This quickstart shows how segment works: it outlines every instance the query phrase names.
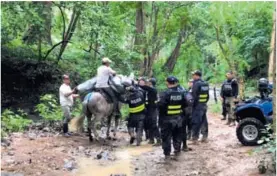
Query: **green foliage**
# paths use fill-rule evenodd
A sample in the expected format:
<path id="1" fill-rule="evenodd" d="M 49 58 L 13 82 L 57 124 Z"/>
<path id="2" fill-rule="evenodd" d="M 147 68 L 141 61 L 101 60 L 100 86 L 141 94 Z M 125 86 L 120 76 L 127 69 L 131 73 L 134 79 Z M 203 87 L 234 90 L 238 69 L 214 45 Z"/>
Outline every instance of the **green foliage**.
<path id="1" fill-rule="evenodd" d="M 63 2 L 42 2 L 1 2 L 1 17 L 2 21 L 1 28 L 2 48 L 8 48 L 18 56 L 24 59 L 30 58 L 35 59 L 45 55 L 49 49 L 62 40 L 64 27 L 68 28 L 73 10 L 77 8 L 81 13 L 76 25 L 76 29 L 63 54 L 59 66 L 65 70 L 73 70 L 79 73 L 83 81 L 95 76 L 97 67 L 101 64 L 100 59 L 105 56 L 109 57 L 114 61 L 112 66 L 119 74 L 128 74 L 132 72 L 139 74 L 147 64 L 142 65 L 142 61 L 156 53 L 153 66 L 150 66 L 154 76 L 158 79 L 158 89 L 165 89 L 164 81 L 165 77 L 172 74 L 178 77 L 182 85 L 186 87 L 187 83 L 191 76 L 190 72 L 196 69 L 202 70 L 205 79 L 209 79 L 209 83 L 221 83 L 225 78 L 226 70 L 234 69 L 239 77 L 248 77 L 247 71 L 258 70 L 254 74 L 261 76 L 266 74 L 269 53 L 270 39 L 272 27 L 272 16 L 274 9 L 273 2 L 142 2 L 144 25 L 140 26 L 136 25 L 138 2 Z M 175 47 L 180 30 L 186 28 L 186 34 L 183 39 L 181 47 L 173 72 L 169 73 L 161 69 Z M 61 46 L 57 46 L 49 55 L 48 60 L 55 61 Z M 136 37 L 145 39 L 138 47 L 134 44 Z M 139 35 L 136 31 L 143 27 L 144 33 Z M 140 52 L 143 47 L 146 53 Z M 218 28 L 218 38 L 216 30 Z M 219 44 L 222 43 L 222 49 Z"/>
<path id="2" fill-rule="evenodd" d="M 209 103 L 209 110 L 213 113 L 221 114 L 222 110 L 222 107 L 221 102 L 217 102 L 219 103 Z M 215 100 L 211 100 L 211 98 L 209 102 L 213 101 Z"/>
<path id="3" fill-rule="evenodd" d="M 46 120 L 51 122 L 52 121 L 58 121 L 62 119 L 63 114 L 61 109 L 57 102 L 57 101 L 54 95 L 50 94 L 48 94 L 41 96 L 40 101 L 41 102 L 37 105 L 36 106 L 35 111 L 39 113 L 39 115 L 45 119 Z"/>
<path id="4" fill-rule="evenodd" d="M 3 111 L 1 115 L 1 137 L 6 136 L 8 133 L 15 132 L 23 131 L 31 122 L 32 121 L 25 118 L 28 118 L 27 114 L 23 111 L 19 109 L 16 113 L 8 109 L 7 109 Z"/>
<path id="5" fill-rule="evenodd" d="M 82 104 L 80 100 L 81 99 L 76 99 L 74 106 L 75 104 L 74 108 L 73 106 L 72 117 L 77 117 L 81 115 L 82 111 Z"/>
<path id="6" fill-rule="evenodd" d="M 124 120 L 128 117 L 129 113 L 129 108 L 127 104 L 123 104 L 120 110 L 122 116 Z"/>

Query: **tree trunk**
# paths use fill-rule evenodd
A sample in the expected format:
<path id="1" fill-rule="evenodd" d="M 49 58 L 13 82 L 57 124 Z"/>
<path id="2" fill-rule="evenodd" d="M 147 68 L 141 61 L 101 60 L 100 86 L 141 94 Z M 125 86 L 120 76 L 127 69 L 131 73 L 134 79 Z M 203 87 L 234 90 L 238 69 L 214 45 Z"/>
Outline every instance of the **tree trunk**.
<path id="1" fill-rule="evenodd" d="M 61 46 L 59 54 L 57 58 L 57 62 L 59 62 L 64 51 L 67 46 L 68 42 L 71 40 L 71 36 L 72 37 L 76 27 L 76 25 L 80 15 L 80 11 L 78 11 L 74 8 L 71 18 L 68 28 L 63 41 Z"/>
<path id="2" fill-rule="evenodd" d="M 45 24 L 46 38 L 49 45 L 52 45 L 51 33 L 52 21 L 52 2 L 50 1 L 45 1 L 44 4 L 45 4 L 44 6 L 45 12 L 48 12 L 44 14 L 45 18 L 44 16 L 45 19 Z"/>
<path id="3" fill-rule="evenodd" d="M 137 2 L 136 17 L 136 33 L 135 37 L 134 46 L 135 50 L 140 53 L 143 57 L 143 61 L 141 64 L 141 66 L 140 75 L 144 75 L 145 71 L 148 66 L 147 54 L 145 46 L 146 41 L 145 34 L 145 25 L 143 7 L 143 2 Z"/>
<path id="4" fill-rule="evenodd" d="M 271 40 L 271 50 L 269 62 L 269 66 L 268 75 L 269 81 L 273 82 L 273 117 L 273 129 L 276 134 L 276 113 L 275 109 L 276 105 L 276 30 L 275 32 L 276 28 L 276 10 L 275 8 L 273 19 L 273 28 Z M 276 3 L 273 4 L 276 5 Z"/>
<path id="5" fill-rule="evenodd" d="M 143 44 L 144 40 L 143 39 L 144 37 L 143 36 L 145 33 L 144 15 L 143 8 L 143 2 L 139 2 L 137 3 L 136 16 L 136 35 L 134 44 L 139 46 Z"/>
<path id="6" fill-rule="evenodd" d="M 276 11 L 274 11 L 273 16 L 273 25 L 271 39 L 271 49 L 268 67 L 268 80 L 272 82 L 273 80 L 273 70 L 276 68 L 273 65 L 275 59 L 276 59 L 274 55 L 275 50 L 276 34 Z"/>
<path id="7" fill-rule="evenodd" d="M 185 34 L 185 30 L 181 30 L 178 37 L 176 45 L 174 49 L 169 57 L 163 67 L 171 73 L 172 71 L 173 73 L 174 68 L 180 53 L 180 49 L 183 42 L 182 43 L 183 37 Z"/>

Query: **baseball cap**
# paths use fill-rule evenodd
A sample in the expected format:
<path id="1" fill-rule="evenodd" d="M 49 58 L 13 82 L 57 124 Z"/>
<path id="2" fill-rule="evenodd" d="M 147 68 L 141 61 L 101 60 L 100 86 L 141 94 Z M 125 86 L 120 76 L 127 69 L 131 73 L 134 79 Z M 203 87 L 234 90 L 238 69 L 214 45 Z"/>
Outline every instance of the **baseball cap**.
<path id="1" fill-rule="evenodd" d="M 166 80 L 168 83 L 173 84 L 178 82 L 178 79 L 174 76 L 168 76 Z"/>
<path id="2" fill-rule="evenodd" d="M 65 74 L 61 77 L 64 79 L 70 79 L 69 76 L 70 75 Z"/>
<path id="3" fill-rule="evenodd" d="M 112 62 L 109 58 L 105 57 L 102 59 L 102 63 L 112 63 Z"/>

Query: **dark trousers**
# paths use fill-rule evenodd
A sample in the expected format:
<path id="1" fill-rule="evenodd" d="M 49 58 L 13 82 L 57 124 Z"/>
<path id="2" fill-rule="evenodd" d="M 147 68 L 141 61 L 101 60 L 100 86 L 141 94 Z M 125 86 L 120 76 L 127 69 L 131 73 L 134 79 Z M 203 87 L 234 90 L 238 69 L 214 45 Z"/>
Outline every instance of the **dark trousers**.
<path id="1" fill-rule="evenodd" d="M 188 124 L 187 120 L 188 122 L 187 117 L 185 117 L 183 118 L 182 127 L 182 135 L 183 147 L 187 147 L 187 125 Z"/>
<path id="2" fill-rule="evenodd" d="M 160 138 L 160 134 L 157 124 L 158 113 L 156 108 L 151 108 L 147 109 L 147 117 L 146 117 L 148 125 L 149 135 L 149 139 L 152 141 L 154 141 L 155 137 L 158 141 Z"/>
<path id="3" fill-rule="evenodd" d="M 117 115 L 118 114 L 120 113 L 119 109 L 119 105 L 117 96 L 116 94 L 111 87 L 106 87 L 108 88 L 101 88 L 111 99 L 114 106 L 114 111 Z"/>
<path id="4" fill-rule="evenodd" d="M 200 131 L 201 129 L 201 133 L 205 139 L 208 135 L 208 125 L 206 113 L 207 112 L 207 108 L 206 104 L 198 104 L 193 108 L 192 117 L 192 139 L 194 140 L 198 140 L 199 138 Z"/>
<path id="5" fill-rule="evenodd" d="M 138 143 L 140 143 L 142 139 L 143 130 L 144 126 L 144 121 L 145 115 L 143 114 L 134 114 L 130 115 L 128 119 L 128 123 L 127 128 L 128 126 L 128 131 L 131 137 L 135 137 L 134 133 L 136 132 L 136 138 Z"/>
<path id="6" fill-rule="evenodd" d="M 223 99 L 222 108 L 222 114 L 225 118 L 227 114 L 227 108 L 225 102 L 224 104 L 225 101 Z"/>
<path id="7" fill-rule="evenodd" d="M 191 138 L 192 124 L 192 107 L 187 107 L 185 110 L 185 124 L 183 124 L 187 126 L 185 128 L 187 136 L 187 137 Z"/>
<path id="8" fill-rule="evenodd" d="M 175 119 L 170 119 L 162 120 L 161 125 L 161 133 L 162 143 L 162 147 L 164 151 L 164 155 L 170 155 L 171 151 L 171 140 L 173 140 L 174 153 L 175 152 L 180 152 L 181 148 L 182 138 L 182 118 L 180 117 L 171 117 Z"/>

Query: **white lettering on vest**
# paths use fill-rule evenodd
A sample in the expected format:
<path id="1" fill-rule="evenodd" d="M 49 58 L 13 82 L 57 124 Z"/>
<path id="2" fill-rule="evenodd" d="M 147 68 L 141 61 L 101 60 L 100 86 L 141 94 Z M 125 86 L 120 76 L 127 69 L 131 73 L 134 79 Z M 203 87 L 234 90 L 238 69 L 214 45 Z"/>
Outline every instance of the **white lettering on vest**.
<path id="1" fill-rule="evenodd" d="M 178 100 L 182 100 L 182 96 L 180 95 L 176 95 L 178 96 L 170 96 L 170 100 L 176 100 L 174 101 Z"/>
<path id="2" fill-rule="evenodd" d="M 135 104 L 142 101 L 142 99 L 140 98 L 138 98 L 134 100 L 131 100 L 131 104 Z"/>

